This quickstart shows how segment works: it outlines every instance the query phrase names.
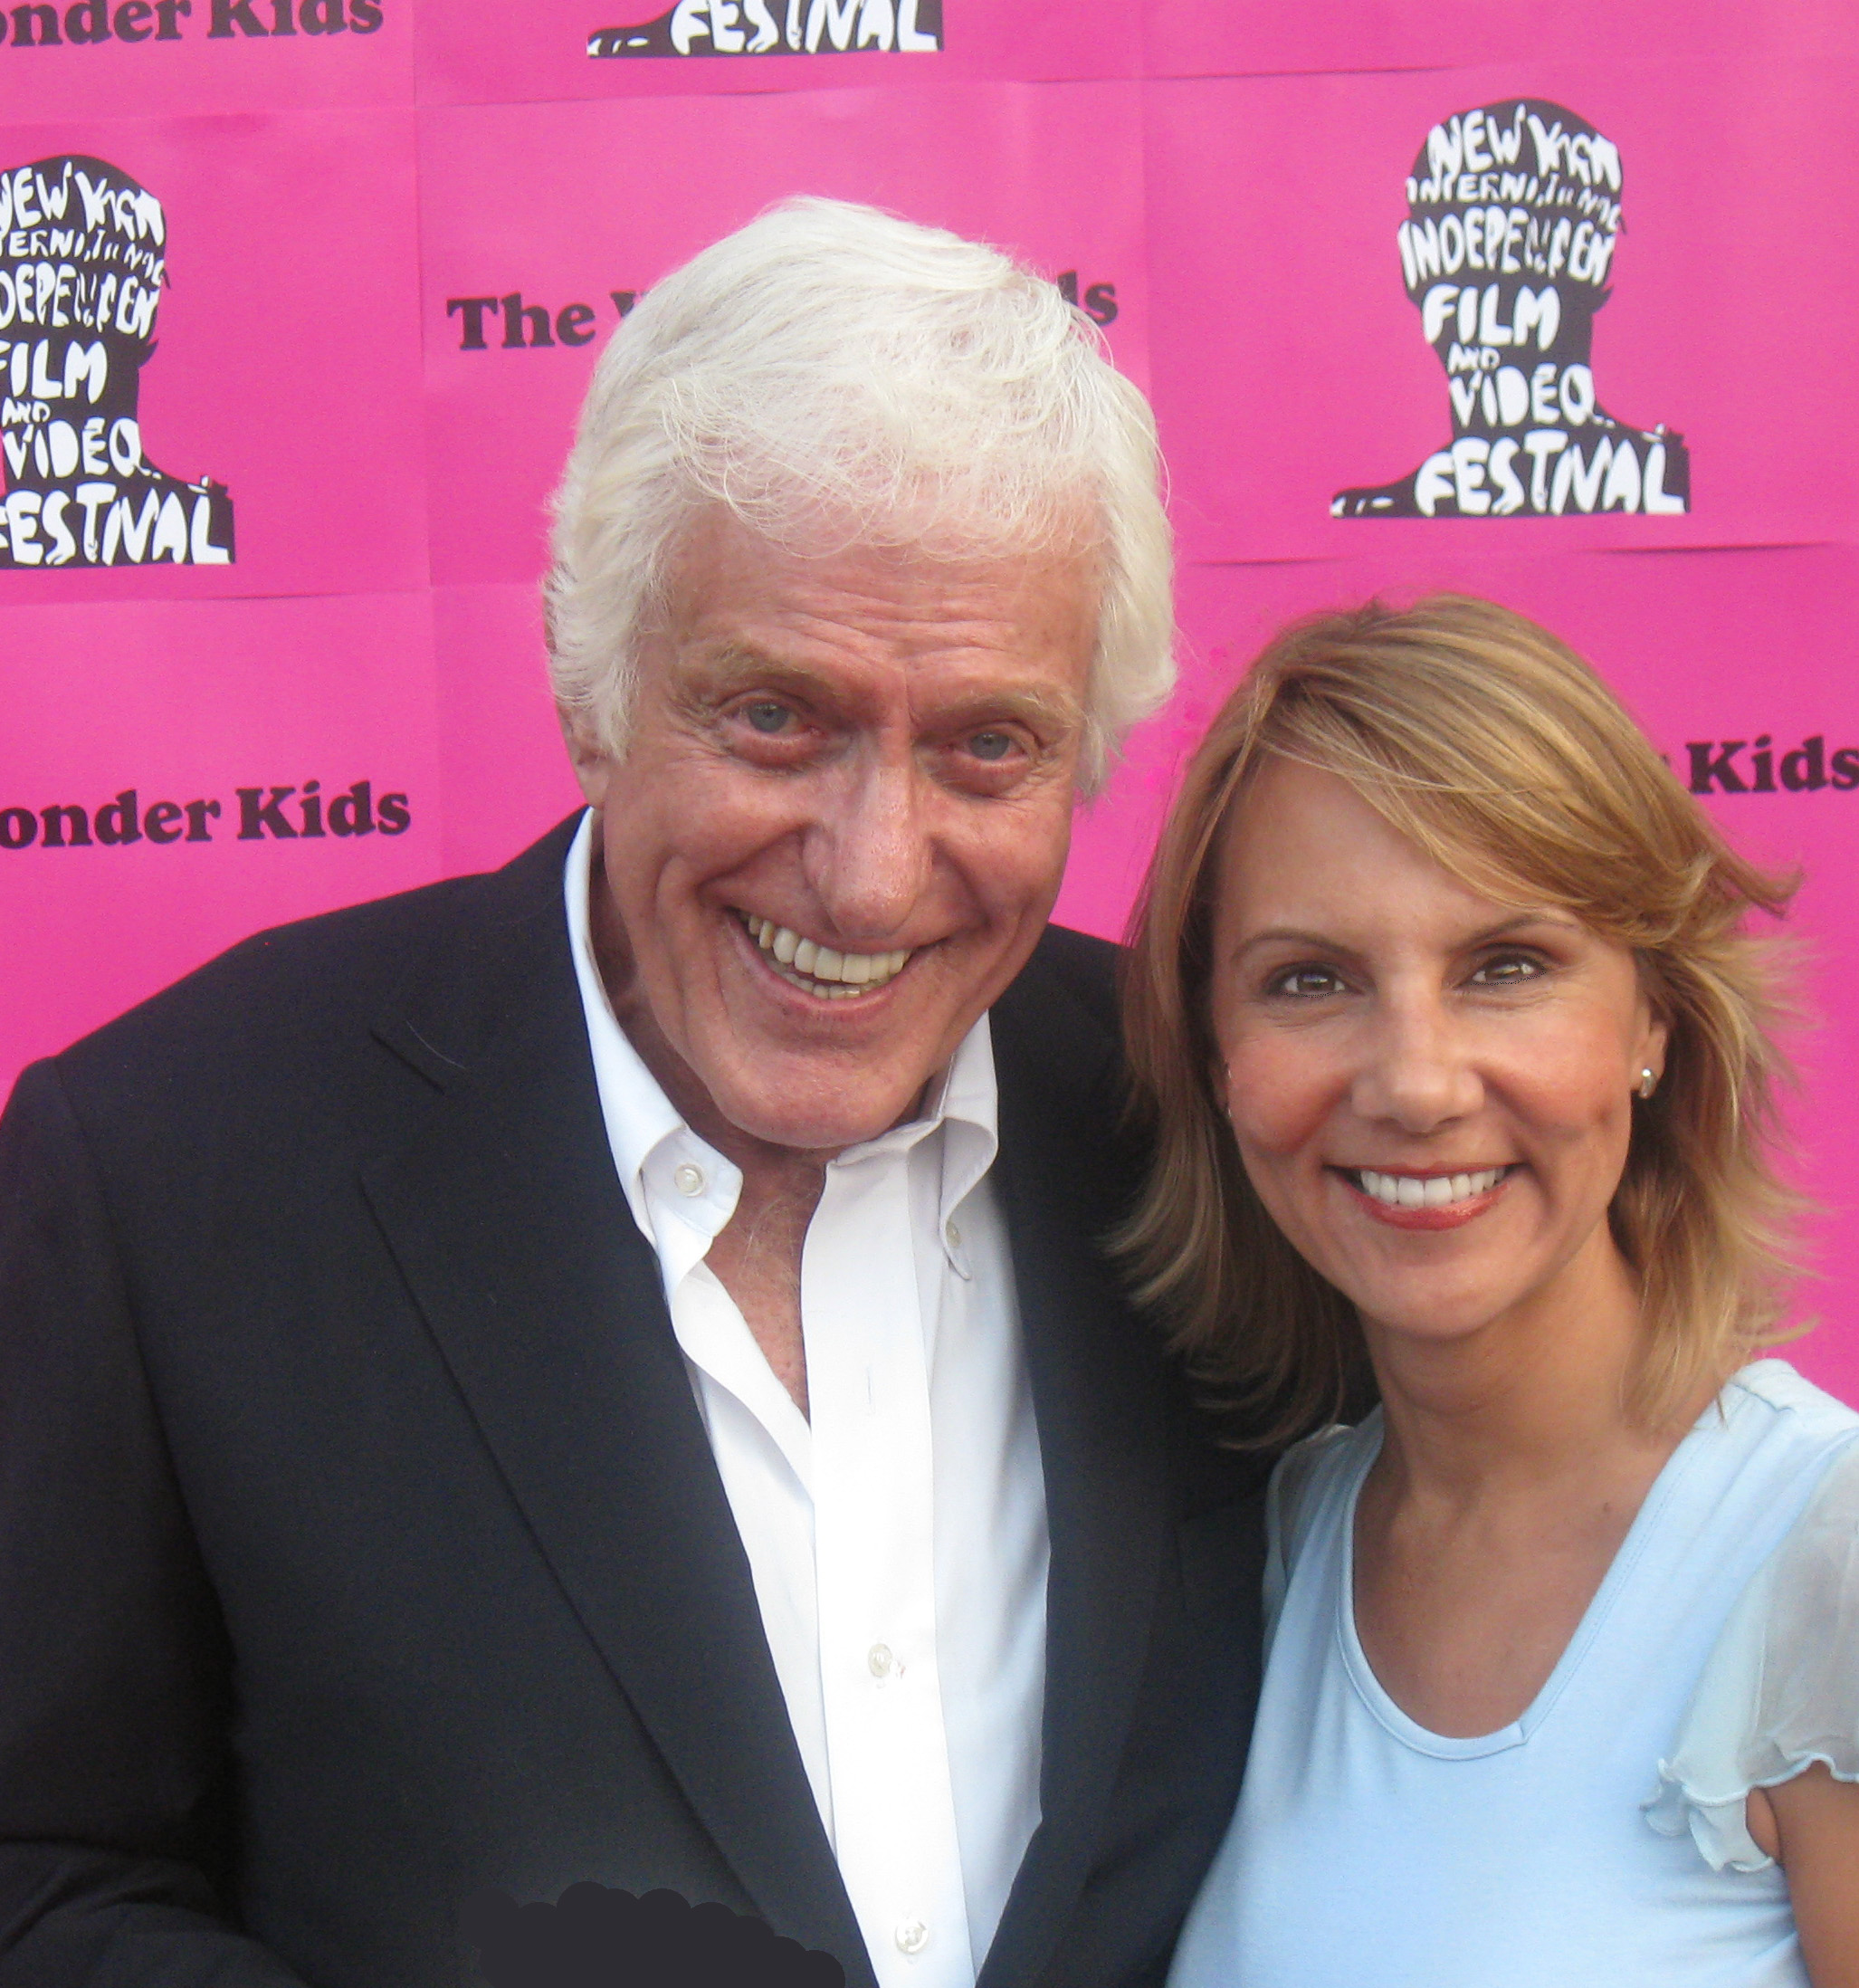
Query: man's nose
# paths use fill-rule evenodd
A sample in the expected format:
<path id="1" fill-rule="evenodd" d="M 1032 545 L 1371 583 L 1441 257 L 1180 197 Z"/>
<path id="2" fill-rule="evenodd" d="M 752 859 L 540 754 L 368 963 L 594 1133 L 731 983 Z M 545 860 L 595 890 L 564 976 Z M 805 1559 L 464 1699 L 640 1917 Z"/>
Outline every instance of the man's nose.
<path id="1" fill-rule="evenodd" d="M 807 882 L 842 941 L 876 945 L 901 932 L 925 893 L 931 864 L 931 838 L 918 768 L 908 759 L 874 756 L 850 770 L 850 778 L 835 790 L 806 840 Z"/>
<path id="2" fill-rule="evenodd" d="M 1353 1107 L 1365 1118 L 1391 1123 L 1416 1136 L 1430 1133 L 1454 1120 L 1474 1113 L 1482 1102 L 1483 1088 L 1470 1042 L 1438 997 L 1409 996 L 1383 1004 L 1368 1036 L 1353 1089 Z"/>

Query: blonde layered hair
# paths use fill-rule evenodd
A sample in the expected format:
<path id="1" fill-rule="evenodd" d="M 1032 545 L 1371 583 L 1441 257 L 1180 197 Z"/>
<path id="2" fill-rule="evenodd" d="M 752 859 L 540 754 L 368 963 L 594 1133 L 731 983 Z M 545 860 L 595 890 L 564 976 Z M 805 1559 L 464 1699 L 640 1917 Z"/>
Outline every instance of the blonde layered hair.
<path id="1" fill-rule="evenodd" d="M 1793 1196 L 1777 1181 L 1768 1160 L 1781 1060 L 1771 1037 L 1778 993 L 1774 943 L 1743 929 L 1751 908 L 1779 915 L 1794 888 L 1731 852 L 1616 699 L 1581 659 L 1540 626 L 1489 601 L 1440 595 L 1399 612 L 1378 603 L 1294 624 L 1273 639 L 1219 713 L 1189 765 L 1134 916 L 1125 1013 L 1138 1109 L 1154 1132 L 1154 1156 L 1143 1197 L 1118 1240 L 1142 1298 L 1163 1315 L 1202 1381 L 1244 1415 L 1246 1445 L 1273 1446 L 1372 1404 L 1375 1387 L 1352 1305 L 1283 1238 L 1249 1184 L 1215 1090 L 1217 1058 L 1208 1005 L 1213 914 L 1223 826 L 1257 768 L 1274 755 L 1334 773 L 1455 877 L 1498 902 L 1555 904 L 1635 953 L 1650 1002 L 1671 1029 L 1664 1077 L 1653 1098 L 1636 1102 L 1628 1159 L 1609 1211 L 1613 1235 L 1641 1287 L 1645 1343 L 1627 1409 L 1644 1426 L 1664 1424 L 1781 1332 Z"/>

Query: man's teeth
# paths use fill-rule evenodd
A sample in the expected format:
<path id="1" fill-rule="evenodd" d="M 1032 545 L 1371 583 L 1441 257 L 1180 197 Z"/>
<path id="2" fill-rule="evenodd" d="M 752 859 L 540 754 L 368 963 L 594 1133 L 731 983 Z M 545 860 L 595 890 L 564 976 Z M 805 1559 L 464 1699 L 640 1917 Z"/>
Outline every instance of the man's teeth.
<path id="1" fill-rule="evenodd" d="M 1447 1176 L 1420 1177 L 1383 1173 L 1366 1169 L 1355 1170 L 1355 1177 L 1362 1191 L 1386 1205 L 1403 1209 L 1444 1208 L 1489 1191 L 1503 1178 L 1508 1169 L 1501 1167 Z"/>
<path id="2" fill-rule="evenodd" d="M 762 951 L 771 959 L 784 978 L 824 999 L 855 998 L 876 989 L 900 973 L 910 956 L 909 949 L 874 954 L 842 952 L 799 936 L 792 930 L 757 914 L 743 914 L 746 927 Z"/>

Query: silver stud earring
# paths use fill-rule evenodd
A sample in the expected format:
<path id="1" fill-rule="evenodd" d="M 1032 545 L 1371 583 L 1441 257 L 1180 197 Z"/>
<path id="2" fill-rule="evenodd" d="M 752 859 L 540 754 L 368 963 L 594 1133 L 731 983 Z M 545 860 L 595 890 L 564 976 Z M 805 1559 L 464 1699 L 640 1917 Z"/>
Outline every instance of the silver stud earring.
<path id="1" fill-rule="evenodd" d="M 1653 1069 L 1649 1066 L 1642 1068 L 1636 1088 L 1637 1094 L 1643 1100 L 1649 1100 L 1654 1093 L 1658 1079 Z"/>

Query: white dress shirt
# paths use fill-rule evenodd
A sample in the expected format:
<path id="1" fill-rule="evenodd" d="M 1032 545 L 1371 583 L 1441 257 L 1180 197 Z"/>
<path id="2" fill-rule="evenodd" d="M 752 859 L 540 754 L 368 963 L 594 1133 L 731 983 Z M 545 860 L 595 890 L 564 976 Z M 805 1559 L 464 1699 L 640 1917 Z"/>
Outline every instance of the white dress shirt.
<path id="1" fill-rule="evenodd" d="M 658 1259 L 672 1322 L 752 1574 L 764 1630 L 804 1766 L 882 1988 L 972 1988 L 1039 1815 L 1048 1538 L 1043 1475 L 1004 1222 L 987 1175 L 996 1152 L 996 1094 L 987 1018 L 979 1020 L 930 1091 L 926 1113 L 832 1160 L 802 1252 L 801 1307 L 810 1410 L 805 1417 L 768 1365 L 740 1312 L 703 1258 L 736 1209 L 741 1173 L 685 1124 L 615 1022 L 592 949 L 588 905 L 594 816 L 576 836 L 564 871 L 569 933 L 607 1135 L 632 1215 Z"/>

